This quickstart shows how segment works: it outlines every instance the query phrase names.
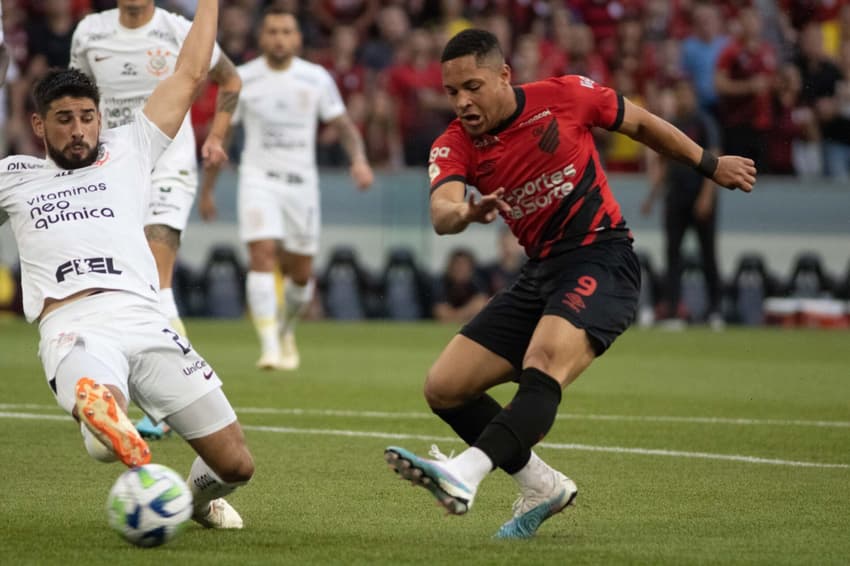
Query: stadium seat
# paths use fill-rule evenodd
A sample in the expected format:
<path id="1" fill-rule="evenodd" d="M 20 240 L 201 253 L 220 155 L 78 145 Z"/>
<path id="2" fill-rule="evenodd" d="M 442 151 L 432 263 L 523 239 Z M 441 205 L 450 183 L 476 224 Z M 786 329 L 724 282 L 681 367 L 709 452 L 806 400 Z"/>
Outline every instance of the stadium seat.
<path id="1" fill-rule="evenodd" d="M 815 252 L 803 252 L 797 256 L 786 286 L 788 296 L 799 298 L 827 298 L 832 297 L 833 287 L 833 282 L 823 268 L 820 255 Z"/>
<path id="2" fill-rule="evenodd" d="M 760 325 L 765 321 L 764 300 L 776 292 L 776 283 L 774 278 L 768 273 L 763 256 L 757 253 L 751 252 L 740 256 L 736 270 L 728 289 L 732 310 L 730 321 L 745 325 Z"/>
<path id="3" fill-rule="evenodd" d="M 322 293 L 323 304 L 326 315 L 330 318 L 341 320 L 360 320 L 366 318 L 369 311 L 367 307 L 372 286 L 370 276 L 361 265 L 354 249 L 349 247 L 337 247 L 332 252 L 324 272 L 319 281 L 319 286 Z"/>
<path id="4" fill-rule="evenodd" d="M 418 266 L 411 250 L 407 248 L 397 248 L 390 251 L 380 281 L 380 291 L 383 298 L 382 303 L 382 315 L 391 320 L 417 320 L 430 316 L 431 307 L 432 285 L 429 275 Z"/>
<path id="5" fill-rule="evenodd" d="M 238 318 L 244 315 L 246 306 L 245 293 L 245 270 L 238 258 L 236 250 L 231 246 L 221 245 L 213 248 L 210 253 L 205 266 L 202 279 L 205 292 L 205 312 L 207 316 L 221 318 Z"/>

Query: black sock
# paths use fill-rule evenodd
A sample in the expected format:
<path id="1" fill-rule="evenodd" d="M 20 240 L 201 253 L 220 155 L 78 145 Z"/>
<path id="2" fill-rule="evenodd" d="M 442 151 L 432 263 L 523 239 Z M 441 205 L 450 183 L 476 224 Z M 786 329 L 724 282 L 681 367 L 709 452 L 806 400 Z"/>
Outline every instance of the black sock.
<path id="1" fill-rule="evenodd" d="M 451 427 L 459 437 L 471 446 L 477 441 L 481 434 L 494 418 L 501 413 L 502 407 L 497 401 L 487 394 L 483 395 L 460 406 L 446 409 L 432 409 L 432 411 Z M 524 467 L 531 457 L 530 449 L 519 453 L 499 467 L 509 474 L 514 474 Z"/>
<path id="2" fill-rule="evenodd" d="M 526 368 L 522 373 L 519 380 L 519 388 L 514 398 L 490 423 L 480 435 L 474 446 L 482 450 L 492 461 L 495 466 L 501 467 L 517 458 L 519 454 L 529 453 L 532 447 L 542 440 L 553 424 L 561 398 L 561 386 L 554 378 L 535 368 Z"/>

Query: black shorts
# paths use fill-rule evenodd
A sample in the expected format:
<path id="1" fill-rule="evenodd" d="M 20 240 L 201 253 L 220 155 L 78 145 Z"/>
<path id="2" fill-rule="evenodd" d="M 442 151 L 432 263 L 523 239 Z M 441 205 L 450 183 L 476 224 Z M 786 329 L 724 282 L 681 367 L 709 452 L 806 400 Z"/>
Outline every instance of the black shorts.
<path id="1" fill-rule="evenodd" d="M 640 289 L 640 266 L 629 239 L 605 241 L 571 250 L 555 258 L 528 261 L 516 282 L 508 289 L 496 295 L 478 315 L 461 329 L 460 333 L 509 361 L 517 370 L 521 370 L 524 356 L 534 330 L 543 315 L 556 315 L 585 330 L 597 356 L 601 355 L 635 319 Z"/>

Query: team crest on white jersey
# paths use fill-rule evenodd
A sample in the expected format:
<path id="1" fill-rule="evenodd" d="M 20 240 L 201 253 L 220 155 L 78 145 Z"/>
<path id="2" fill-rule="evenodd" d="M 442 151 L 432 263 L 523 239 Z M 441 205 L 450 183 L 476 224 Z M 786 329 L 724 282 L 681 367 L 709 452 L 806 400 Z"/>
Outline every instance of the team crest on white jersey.
<path id="1" fill-rule="evenodd" d="M 150 58 L 147 67 L 149 73 L 157 77 L 163 76 L 168 73 L 170 69 L 167 57 L 171 55 L 170 50 L 156 49 L 147 52 Z"/>

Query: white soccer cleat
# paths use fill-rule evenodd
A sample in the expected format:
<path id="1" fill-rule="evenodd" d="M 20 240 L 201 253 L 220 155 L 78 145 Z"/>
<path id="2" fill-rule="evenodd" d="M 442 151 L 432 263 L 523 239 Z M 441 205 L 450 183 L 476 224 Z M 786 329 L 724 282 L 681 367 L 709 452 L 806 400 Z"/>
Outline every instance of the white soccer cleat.
<path id="1" fill-rule="evenodd" d="M 282 335 L 280 344 L 281 352 L 279 359 L 279 369 L 288 370 L 296 370 L 300 365 L 300 356 L 295 342 L 294 333 L 290 331 Z"/>
<path id="2" fill-rule="evenodd" d="M 558 513 L 574 502 L 578 492 L 576 484 L 563 474 L 547 466 L 541 467 L 545 488 L 541 490 L 527 488 L 522 490 L 520 496 L 513 505 L 513 518 L 504 524 L 493 538 L 508 539 L 529 538 L 535 535 L 538 529 L 544 521 Z"/>
<path id="3" fill-rule="evenodd" d="M 264 352 L 256 363 L 256 368 L 263 370 L 278 370 L 283 369 L 279 354 L 265 353 Z"/>
<path id="4" fill-rule="evenodd" d="M 211 500 L 208 512 L 203 516 L 195 515 L 191 518 L 206 528 L 217 529 L 243 529 L 243 520 L 237 511 L 223 498 Z"/>
<path id="5" fill-rule="evenodd" d="M 475 494 L 475 489 L 453 475 L 446 467 L 447 458 L 433 447 L 431 454 L 437 459 L 433 460 L 421 458 L 401 447 L 391 446 L 385 450 L 385 460 L 398 475 L 415 486 L 420 486 L 425 488 L 450 515 L 463 515 L 471 508 Z"/>

